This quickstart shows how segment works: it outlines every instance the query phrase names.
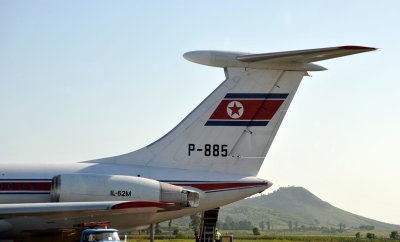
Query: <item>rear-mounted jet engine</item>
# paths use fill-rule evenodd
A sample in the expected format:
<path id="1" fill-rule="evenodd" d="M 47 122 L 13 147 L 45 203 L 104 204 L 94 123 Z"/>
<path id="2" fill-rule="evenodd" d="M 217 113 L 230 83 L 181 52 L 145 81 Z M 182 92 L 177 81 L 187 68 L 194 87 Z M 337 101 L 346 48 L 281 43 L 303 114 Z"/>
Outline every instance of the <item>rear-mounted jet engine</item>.
<path id="1" fill-rule="evenodd" d="M 182 207 L 197 207 L 199 204 L 199 193 L 195 191 L 185 189 L 182 187 L 150 179 L 139 177 L 115 175 L 80 174 L 62 174 L 53 177 L 51 188 L 51 202 L 79 202 L 102 201 L 156 201 L 161 202 L 174 203 Z"/>

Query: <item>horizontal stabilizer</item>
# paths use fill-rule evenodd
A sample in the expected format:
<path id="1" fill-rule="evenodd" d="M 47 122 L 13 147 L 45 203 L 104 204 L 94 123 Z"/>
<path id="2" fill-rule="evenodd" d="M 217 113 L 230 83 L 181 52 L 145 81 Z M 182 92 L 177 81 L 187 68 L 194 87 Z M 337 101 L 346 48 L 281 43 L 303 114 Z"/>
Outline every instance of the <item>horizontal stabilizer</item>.
<path id="1" fill-rule="evenodd" d="M 300 50 L 281 52 L 270 53 L 256 54 L 242 55 L 235 58 L 238 60 L 244 62 L 271 61 L 275 62 L 280 61 L 294 61 L 304 63 L 309 63 L 329 59 L 360 53 L 365 52 L 376 50 L 376 48 L 367 47 L 359 46 L 342 46 L 338 47 L 334 47 L 314 49 Z"/>
<path id="2" fill-rule="evenodd" d="M 184 58 L 190 61 L 200 64 L 218 67 L 233 67 L 259 69 L 288 70 L 291 71 L 319 71 L 326 70 L 326 68 L 313 63 L 318 61 L 371 51 L 376 50 L 376 48 L 359 46 L 340 46 L 338 47 L 334 47 L 313 49 L 279 52 L 255 54 L 239 52 L 217 51 L 211 51 L 207 50 L 201 51 L 192 51 L 184 54 Z"/>

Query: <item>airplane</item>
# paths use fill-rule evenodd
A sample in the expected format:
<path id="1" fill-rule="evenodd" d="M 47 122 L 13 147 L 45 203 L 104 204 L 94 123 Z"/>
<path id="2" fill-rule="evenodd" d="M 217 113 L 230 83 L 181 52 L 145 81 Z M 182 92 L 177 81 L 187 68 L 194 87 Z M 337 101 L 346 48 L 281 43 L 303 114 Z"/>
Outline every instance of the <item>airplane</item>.
<path id="1" fill-rule="evenodd" d="M 183 57 L 192 62 L 224 69 L 226 79 L 185 118 L 172 130 L 156 141 L 136 151 L 116 156 L 75 163 L 61 164 L 57 163 L 44 165 L 28 163 L 22 165 L 2 164 L 0 170 L 0 240 L 35 241 L 35 236 L 67 229 L 78 230 L 92 223 L 107 221 L 112 227 L 129 230 L 143 228 L 152 224 L 200 212 L 205 212 L 262 192 L 272 186 L 272 182 L 256 177 L 303 77 L 308 75 L 308 71 L 322 71 L 327 69 L 313 62 L 376 50 L 376 48 L 357 46 L 339 46 L 335 47 L 258 54 L 239 52 L 215 51 L 194 51 L 185 53 Z"/>

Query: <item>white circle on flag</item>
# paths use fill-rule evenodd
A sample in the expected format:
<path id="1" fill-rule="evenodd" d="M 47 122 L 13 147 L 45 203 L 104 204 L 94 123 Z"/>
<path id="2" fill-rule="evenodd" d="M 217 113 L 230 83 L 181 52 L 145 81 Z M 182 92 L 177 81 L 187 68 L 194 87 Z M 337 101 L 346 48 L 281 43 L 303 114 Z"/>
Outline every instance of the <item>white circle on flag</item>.
<path id="1" fill-rule="evenodd" d="M 231 101 L 227 106 L 227 113 L 231 118 L 236 119 L 240 118 L 243 115 L 244 111 L 243 105 L 238 101 Z"/>

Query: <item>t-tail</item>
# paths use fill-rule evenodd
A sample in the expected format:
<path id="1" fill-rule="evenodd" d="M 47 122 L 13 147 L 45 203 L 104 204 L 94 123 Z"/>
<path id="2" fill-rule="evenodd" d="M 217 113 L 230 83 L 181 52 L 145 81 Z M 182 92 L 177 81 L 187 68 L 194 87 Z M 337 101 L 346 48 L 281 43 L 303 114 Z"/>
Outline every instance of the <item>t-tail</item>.
<path id="1" fill-rule="evenodd" d="M 90 161 L 99 163 L 133 164 L 154 167 L 174 168 L 255 176 L 259 170 L 303 77 L 308 75 L 308 71 L 319 71 L 327 69 L 314 63 L 318 61 L 375 50 L 375 48 L 356 46 L 342 46 L 338 47 L 258 54 L 218 51 L 195 51 L 184 54 L 184 58 L 195 63 L 224 68 L 226 79 L 197 107 L 182 121 L 166 135 L 155 142 L 139 150 L 123 155 Z"/>

